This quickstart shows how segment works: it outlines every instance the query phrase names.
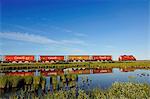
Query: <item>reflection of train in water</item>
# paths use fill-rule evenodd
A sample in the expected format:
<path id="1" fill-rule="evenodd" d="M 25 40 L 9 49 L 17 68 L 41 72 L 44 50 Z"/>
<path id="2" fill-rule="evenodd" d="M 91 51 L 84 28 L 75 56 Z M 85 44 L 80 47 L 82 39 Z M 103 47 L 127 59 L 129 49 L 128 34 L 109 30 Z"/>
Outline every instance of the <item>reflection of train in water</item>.
<path id="1" fill-rule="evenodd" d="M 46 82 L 48 83 L 44 86 L 49 88 L 47 89 L 50 90 L 54 90 L 52 91 L 66 88 L 73 88 L 77 86 L 77 84 L 79 77 L 78 75 L 87 74 L 92 74 L 103 73 L 101 74 L 106 73 L 112 73 L 112 69 L 105 69 L 95 68 L 91 69 L 87 68 L 68 68 L 64 69 L 42 69 L 37 71 L 41 73 L 40 74 L 46 77 Z M 36 71 L 15 71 L 11 72 L 6 72 L 5 75 L 14 76 L 34 76 Z M 86 80 L 86 82 L 81 81 L 84 83 L 84 87 L 85 85 L 85 83 L 89 83 L 90 79 L 86 77 L 82 78 L 82 80 Z M 81 77 L 80 78 L 81 80 Z M 33 85 L 32 86 L 33 88 Z"/>
<path id="2" fill-rule="evenodd" d="M 99 68 L 90 69 L 86 68 L 88 69 L 81 69 L 75 68 L 77 69 L 73 68 L 68 68 L 66 69 L 65 69 L 61 70 L 63 69 L 57 70 L 48 69 L 50 70 L 46 69 L 48 70 L 41 70 L 41 74 L 45 76 L 56 75 L 72 74 L 91 74 L 104 73 L 112 73 L 112 69 L 111 68 L 109 69 L 97 69 Z"/>
<path id="3" fill-rule="evenodd" d="M 51 90 L 52 91 L 68 88 L 73 88 L 77 86 L 78 82 L 80 83 L 80 82 L 84 83 L 82 85 L 86 86 L 85 85 L 86 82 L 88 86 L 91 80 L 91 78 L 87 76 L 86 76 L 88 74 L 108 74 L 108 75 L 114 72 L 111 71 L 113 71 L 112 68 L 104 68 L 106 69 L 100 68 L 90 68 L 92 69 L 88 68 L 66 68 L 64 69 L 42 69 L 37 71 L 41 73 L 40 74 L 46 77 L 45 89 Z M 16 76 L 34 76 L 36 71 L 20 71 L 16 70 L 12 72 L 5 73 L 5 75 Z M 32 84 L 30 87 L 34 87 Z M 83 76 L 80 75 L 82 75 L 83 74 Z M 79 74 L 80 76 L 78 76 Z M 127 72 L 127 69 L 126 70 Z M 84 74 L 87 74 L 85 75 Z"/>
<path id="4" fill-rule="evenodd" d="M 53 55 L 55 56 L 48 55 L 44 55 L 46 56 L 42 55 L 38 56 L 32 55 L 4 55 L 0 57 L 2 58 L 1 59 L 0 61 L 6 63 L 23 63 L 38 62 L 46 63 L 53 62 L 85 62 L 100 61 L 113 61 L 112 56 L 110 55 L 75 55 L 59 56 Z M 136 58 L 132 55 L 122 55 L 120 56 L 119 56 L 118 60 L 121 61 L 136 61 Z"/>
<path id="5" fill-rule="evenodd" d="M 120 71 L 123 72 L 131 72 L 135 71 L 135 68 L 121 68 Z"/>
<path id="6" fill-rule="evenodd" d="M 41 75 L 46 76 L 56 76 L 60 75 L 58 76 L 64 75 L 68 75 L 66 74 L 72 75 L 77 74 L 75 75 L 82 74 L 99 74 L 108 73 L 112 73 L 112 68 L 105 68 L 107 69 L 99 68 L 90 68 L 92 69 L 88 68 L 66 68 L 64 69 L 45 69 L 37 70 L 39 72 L 40 72 Z M 16 70 L 11 72 L 9 71 L 10 72 L 5 72 L 5 75 L 16 76 L 33 76 L 37 74 L 35 74 L 36 72 L 36 70 L 28 71 L 27 69 L 27 71 L 21 70 Z"/>
<path id="7" fill-rule="evenodd" d="M 46 76 L 56 76 L 60 75 L 58 76 L 64 75 L 68 75 L 66 74 L 72 75 L 77 74 L 75 75 L 88 74 L 102 74 L 109 73 L 113 73 L 113 72 L 112 68 L 104 68 L 106 69 L 102 68 L 67 68 L 63 69 L 42 69 L 37 71 L 40 72 L 41 75 Z M 36 71 L 33 70 L 31 71 L 32 70 L 28 71 L 21 70 L 23 71 L 19 70 L 20 71 L 16 70 L 15 71 L 9 72 L 5 72 L 5 75 L 16 76 L 34 76 Z M 136 70 L 138 68 L 120 68 L 120 70 L 119 68 L 120 72 L 132 72 Z"/>
<path id="8" fill-rule="evenodd" d="M 30 71 L 31 72 L 27 71 L 29 72 L 6 72 L 6 75 L 13 76 L 34 76 L 34 72 Z"/>

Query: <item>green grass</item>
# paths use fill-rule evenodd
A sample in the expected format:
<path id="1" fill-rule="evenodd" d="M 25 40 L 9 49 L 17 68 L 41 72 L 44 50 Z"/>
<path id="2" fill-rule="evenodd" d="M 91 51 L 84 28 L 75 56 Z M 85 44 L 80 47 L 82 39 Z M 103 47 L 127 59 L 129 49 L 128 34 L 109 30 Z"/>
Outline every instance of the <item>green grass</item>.
<path id="1" fill-rule="evenodd" d="M 32 84 L 33 82 L 33 76 L 24 76 L 25 85 L 26 84 Z"/>
<path id="2" fill-rule="evenodd" d="M 136 68 L 150 68 L 150 61 L 137 61 L 133 62 L 115 62 L 111 63 L 107 62 L 85 62 L 81 63 L 83 62 L 79 63 L 58 63 L 60 64 L 56 63 L 51 64 L 49 63 L 33 63 L 27 64 L 23 63 L 25 64 L 20 64 L 6 63 L 0 64 L 0 70 L 11 70 L 26 69 L 35 69 L 50 68 L 55 68 L 59 69 L 66 68 L 83 67 L 88 68 L 98 68 L 96 67 L 105 68 L 131 68 L 129 67 L 133 68 L 131 67 Z"/>
<path id="3" fill-rule="evenodd" d="M 23 78 L 24 77 L 14 76 L 0 76 L 0 88 L 4 88 L 8 87 L 6 88 L 13 87 L 17 87 L 17 86 L 19 83 Z"/>
<path id="4" fill-rule="evenodd" d="M 8 80 L 8 76 L 0 76 L 0 88 L 5 88 L 7 84 Z"/>
<path id="5" fill-rule="evenodd" d="M 0 88 L 12 88 L 10 87 L 14 88 L 19 87 L 17 86 L 21 83 L 24 85 L 22 85 L 23 87 L 26 83 L 26 85 L 29 84 L 33 84 L 35 89 L 37 89 L 39 85 L 44 83 L 45 79 L 44 77 L 40 76 L 9 76 L 3 75 L 5 76 L 0 76 Z"/>

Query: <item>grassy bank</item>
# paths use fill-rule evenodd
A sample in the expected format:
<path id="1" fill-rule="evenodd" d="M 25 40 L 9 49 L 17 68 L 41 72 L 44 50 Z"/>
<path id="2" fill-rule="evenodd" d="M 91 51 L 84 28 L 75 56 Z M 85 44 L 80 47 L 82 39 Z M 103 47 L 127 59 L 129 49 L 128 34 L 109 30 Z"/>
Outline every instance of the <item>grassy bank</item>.
<path id="1" fill-rule="evenodd" d="M 0 64 L 0 69 L 3 70 L 10 70 L 25 69 L 34 69 L 49 68 L 55 68 L 59 69 L 64 68 L 81 67 L 90 68 L 94 68 L 98 67 L 103 68 L 128 68 L 132 67 L 134 68 L 138 67 L 139 68 L 150 68 L 150 61 L 137 61 L 133 62 L 114 62 L 110 63 L 106 62 L 82 62 L 78 63 L 80 62 L 76 63 L 52 63 L 54 64 L 48 63 L 34 63 L 26 64 L 24 63 L 20 64 L 6 63 Z"/>

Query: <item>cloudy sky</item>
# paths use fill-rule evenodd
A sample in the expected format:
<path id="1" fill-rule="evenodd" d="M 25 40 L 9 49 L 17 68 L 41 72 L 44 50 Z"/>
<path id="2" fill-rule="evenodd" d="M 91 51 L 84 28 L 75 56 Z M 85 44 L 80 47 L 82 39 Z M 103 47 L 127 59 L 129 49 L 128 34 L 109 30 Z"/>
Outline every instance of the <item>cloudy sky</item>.
<path id="1" fill-rule="evenodd" d="M 47 55 L 57 55 L 80 54 L 91 54 L 107 55 L 105 54 L 113 55 L 115 59 L 120 55 L 125 54 L 130 54 L 134 55 L 139 59 L 146 59 L 150 58 L 150 49 L 149 45 L 150 42 L 148 38 L 148 10 L 149 0 L 1 0 L 1 18 L 0 38 L 0 55 L 13 54 L 22 54 Z"/>

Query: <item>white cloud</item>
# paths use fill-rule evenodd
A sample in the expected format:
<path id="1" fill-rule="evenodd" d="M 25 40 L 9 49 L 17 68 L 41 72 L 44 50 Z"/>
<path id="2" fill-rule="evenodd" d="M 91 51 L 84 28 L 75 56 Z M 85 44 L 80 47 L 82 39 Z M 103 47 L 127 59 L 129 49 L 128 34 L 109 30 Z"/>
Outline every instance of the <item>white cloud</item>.
<path id="1" fill-rule="evenodd" d="M 64 44 L 76 44 L 83 45 L 87 45 L 85 42 L 77 39 L 72 39 L 74 40 L 62 40 L 61 42 Z"/>
<path id="2" fill-rule="evenodd" d="M 87 37 L 89 35 L 82 33 L 76 32 L 69 29 L 64 28 L 56 26 L 52 26 L 50 27 L 58 30 L 63 31 L 67 33 L 71 33 L 75 36 L 82 37 Z"/>
<path id="3" fill-rule="evenodd" d="M 114 46 L 110 45 L 105 45 L 106 48 L 114 48 Z"/>
<path id="4" fill-rule="evenodd" d="M 11 25 L 19 29 L 24 30 L 28 32 L 29 31 L 30 32 L 39 33 L 43 33 L 45 31 L 41 30 L 35 29 L 23 26 L 19 25 L 13 25 L 15 24 Z"/>
<path id="5" fill-rule="evenodd" d="M 69 40 L 55 40 L 48 38 L 44 36 L 32 34 L 27 33 L 13 32 L 7 32 L 1 33 L 0 31 L 0 38 L 11 39 L 12 40 L 16 40 L 28 42 L 42 44 L 48 44 L 63 45 L 68 45 L 73 44 L 82 45 L 86 45 L 86 43 L 84 41 L 75 39 Z"/>
<path id="6" fill-rule="evenodd" d="M 76 32 L 69 29 L 56 26 L 50 26 L 51 28 L 61 31 L 72 34 L 73 35 L 77 37 L 87 37 L 88 35 L 84 33 Z M 24 30 L 27 32 L 39 33 L 43 33 L 44 31 L 45 30 L 40 30 L 27 27 L 20 25 L 16 25 L 12 24 L 14 25 L 10 24 L 8 25 L 13 26 L 19 29 Z M 47 32 L 46 30 L 45 32 Z M 51 33 L 50 32 L 50 34 L 51 34 Z"/>
<path id="7" fill-rule="evenodd" d="M 81 37 L 87 37 L 87 34 L 81 33 L 74 33 L 74 35 Z"/>
<path id="8" fill-rule="evenodd" d="M 64 32 L 72 33 L 74 31 L 67 29 L 63 29 Z"/>
<path id="9" fill-rule="evenodd" d="M 0 37 L 3 38 L 14 40 L 25 41 L 34 43 L 45 44 L 54 43 L 52 44 L 57 44 L 58 42 L 54 40 L 52 40 L 48 38 L 41 36 L 32 34 L 24 33 L 14 32 L 10 32 L 8 33 L 0 33 Z"/>

